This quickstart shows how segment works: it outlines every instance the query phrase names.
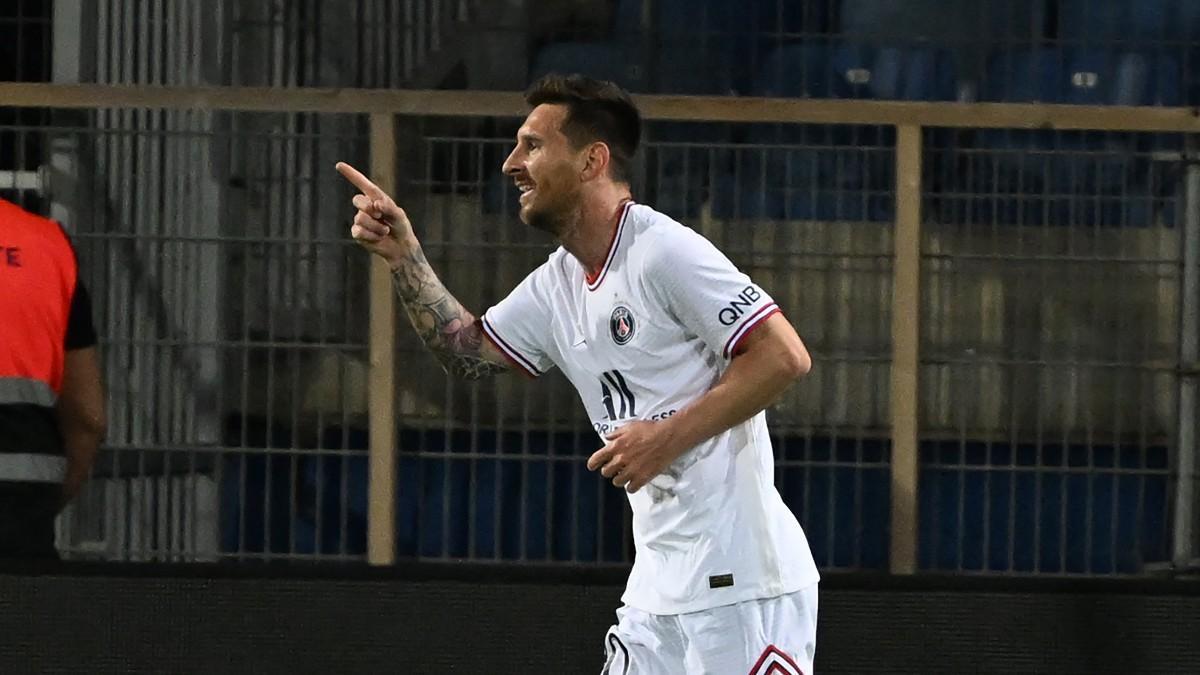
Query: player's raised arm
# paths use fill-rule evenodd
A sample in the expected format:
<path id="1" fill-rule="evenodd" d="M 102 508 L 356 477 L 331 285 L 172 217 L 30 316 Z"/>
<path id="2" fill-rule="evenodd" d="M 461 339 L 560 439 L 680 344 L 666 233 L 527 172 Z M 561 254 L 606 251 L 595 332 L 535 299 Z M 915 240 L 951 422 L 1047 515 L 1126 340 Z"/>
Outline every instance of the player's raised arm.
<path id="1" fill-rule="evenodd" d="M 448 372 L 465 379 L 473 380 L 508 370 L 511 366 L 504 356 L 484 338 L 480 321 L 464 307 L 445 287 L 429 265 L 405 212 L 385 192 L 352 166 L 340 161 L 335 168 L 361 192 L 351 200 L 357 210 L 350 233 L 358 244 L 386 261 L 392 273 L 394 288 L 417 333 Z"/>

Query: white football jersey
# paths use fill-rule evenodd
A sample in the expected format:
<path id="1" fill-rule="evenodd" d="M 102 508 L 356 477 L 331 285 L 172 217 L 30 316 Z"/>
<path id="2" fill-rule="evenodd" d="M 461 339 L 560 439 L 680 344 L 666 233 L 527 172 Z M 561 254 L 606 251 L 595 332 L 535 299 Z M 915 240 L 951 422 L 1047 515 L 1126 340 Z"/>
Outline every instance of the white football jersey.
<path id="1" fill-rule="evenodd" d="M 630 420 L 665 420 L 708 391 L 718 381 L 743 337 L 779 310 L 773 300 L 703 236 L 651 208 L 629 202 L 622 209 L 605 264 L 596 278 L 589 278 L 576 258 L 560 248 L 482 318 L 486 335 L 519 367 L 535 377 L 557 365 L 578 389 L 593 426 L 601 438 Z M 689 450 L 646 487 L 630 496 L 636 557 L 623 599 L 624 604 L 655 614 L 679 614 L 797 591 L 820 579 L 802 528 L 774 487 L 773 454 L 763 412 Z"/>

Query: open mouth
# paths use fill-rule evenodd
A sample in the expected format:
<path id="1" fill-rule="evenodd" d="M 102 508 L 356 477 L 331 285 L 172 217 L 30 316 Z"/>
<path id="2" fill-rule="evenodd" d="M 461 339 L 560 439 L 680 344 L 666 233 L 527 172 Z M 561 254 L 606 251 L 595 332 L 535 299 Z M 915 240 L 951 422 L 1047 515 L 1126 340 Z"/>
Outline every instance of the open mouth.
<path id="1" fill-rule="evenodd" d="M 529 195 L 531 195 L 534 190 L 534 186 L 532 183 L 524 182 L 517 182 L 516 186 L 521 194 L 519 199 L 522 204 L 526 202 Z"/>

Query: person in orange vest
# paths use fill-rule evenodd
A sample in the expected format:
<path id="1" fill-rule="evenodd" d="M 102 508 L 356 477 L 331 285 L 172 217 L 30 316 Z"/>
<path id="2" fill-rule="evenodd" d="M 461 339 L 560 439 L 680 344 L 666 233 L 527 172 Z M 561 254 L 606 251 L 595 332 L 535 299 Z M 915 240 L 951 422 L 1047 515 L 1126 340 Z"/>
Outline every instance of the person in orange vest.
<path id="1" fill-rule="evenodd" d="M 106 429 L 104 398 L 89 296 L 79 278 L 77 260 L 68 236 L 56 222 L 31 213 L 0 198 L 0 558 L 57 559 L 54 524 L 58 512 L 78 493 L 87 477 Z"/>

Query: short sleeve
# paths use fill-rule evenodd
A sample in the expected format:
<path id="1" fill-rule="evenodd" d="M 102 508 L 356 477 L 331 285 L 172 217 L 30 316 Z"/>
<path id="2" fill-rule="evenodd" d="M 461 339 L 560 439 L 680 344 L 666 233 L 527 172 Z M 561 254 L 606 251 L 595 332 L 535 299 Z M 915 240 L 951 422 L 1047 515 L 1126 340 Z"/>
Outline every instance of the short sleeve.
<path id="1" fill-rule="evenodd" d="M 737 267 L 707 239 L 690 229 L 682 228 L 658 239 L 653 254 L 647 256 L 645 272 L 651 285 L 673 316 L 723 358 L 728 359 L 737 353 L 739 344 L 751 331 L 780 310 L 772 298 Z"/>
<path id="2" fill-rule="evenodd" d="M 81 279 L 77 281 L 70 306 L 64 347 L 67 351 L 93 347 L 97 344 L 97 336 L 92 317 L 92 307 L 89 294 Z"/>
<path id="3" fill-rule="evenodd" d="M 69 234 L 61 224 L 54 220 L 58 232 L 63 237 L 70 252 L 74 266 L 74 287 L 72 292 L 64 341 L 64 349 L 68 351 L 93 347 L 97 344 L 98 338 L 93 319 L 92 303 L 87 289 L 79 274 L 78 258 Z"/>
<path id="4" fill-rule="evenodd" d="M 534 377 L 540 376 L 554 366 L 550 355 L 550 329 L 552 317 L 548 287 L 548 262 L 530 274 L 505 298 L 486 312 L 481 320 L 485 335 L 516 367 Z"/>

